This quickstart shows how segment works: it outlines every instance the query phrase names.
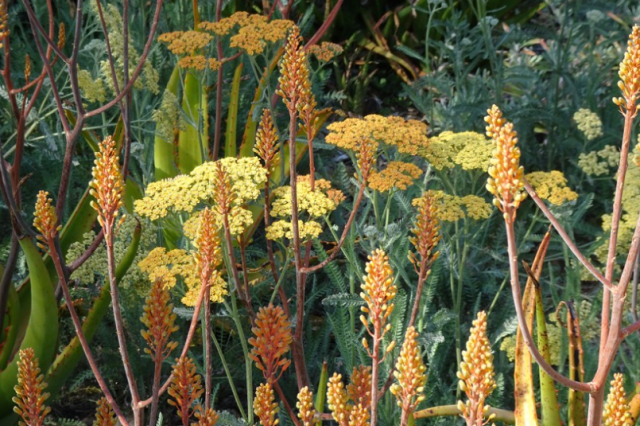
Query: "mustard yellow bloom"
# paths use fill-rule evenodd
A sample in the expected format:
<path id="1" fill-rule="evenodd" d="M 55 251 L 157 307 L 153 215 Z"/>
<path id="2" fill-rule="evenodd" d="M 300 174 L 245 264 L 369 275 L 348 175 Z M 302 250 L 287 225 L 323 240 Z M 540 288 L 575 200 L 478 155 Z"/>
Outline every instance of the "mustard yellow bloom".
<path id="1" fill-rule="evenodd" d="M 214 38 L 210 35 L 204 32 L 192 30 L 188 31 L 175 32 L 163 34 L 158 37 L 159 41 L 168 44 L 167 48 L 175 55 L 191 55 L 207 46 L 209 42 Z"/>
<path id="2" fill-rule="evenodd" d="M 438 170 L 452 168 L 457 165 L 461 166 L 463 170 L 488 170 L 491 160 L 493 148 L 490 140 L 480 133 L 472 132 L 457 132 L 445 131 L 435 137 L 429 139 L 429 143 L 424 148 L 420 149 L 419 154 L 427 159 L 432 166 Z"/>
<path id="3" fill-rule="evenodd" d="M 312 46 L 308 49 L 308 53 L 315 56 L 319 61 L 324 62 L 329 62 L 335 57 L 343 52 L 343 48 L 339 45 L 334 43 L 328 42 L 323 42 L 320 44 L 316 44 Z"/>
<path id="4" fill-rule="evenodd" d="M 611 387 L 609 393 L 604 409 L 603 415 L 604 425 L 607 426 L 629 426 L 633 425 L 629 406 L 627 402 L 627 398 L 624 387 L 624 377 L 621 373 L 616 373 L 611 383 Z"/>
<path id="5" fill-rule="evenodd" d="M 420 168 L 413 164 L 400 161 L 393 161 L 388 163 L 387 167 L 381 171 L 372 171 L 369 176 L 368 181 L 369 188 L 382 193 L 390 191 L 395 188 L 405 191 L 407 187 L 413 184 L 414 180 L 420 177 L 423 173 Z"/>
<path id="6" fill-rule="evenodd" d="M 277 240 L 285 238 L 291 240 L 293 239 L 292 224 L 290 220 L 276 220 L 271 225 L 266 228 L 266 237 L 270 240 Z M 305 221 L 299 220 L 298 223 L 299 224 L 298 228 L 300 240 L 307 241 L 319 237 L 322 232 L 322 225 L 316 221 L 312 220 Z"/>
<path id="7" fill-rule="evenodd" d="M 329 181 L 322 179 L 315 180 L 315 190 L 312 191 L 309 176 L 298 176 L 297 183 L 298 208 L 299 212 L 303 212 L 314 218 L 318 218 L 328 214 L 335 210 L 337 207 L 336 201 L 342 198 L 335 189 L 332 190 Z M 273 191 L 274 200 L 272 205 L 271 216 L 278 218 L 285 218 L 291 216 L 291 191 L 290 186 L 282 186 Z"/>
<path id="8" fill-rule="evenodd" d="M 425 399 L 424 392 L 424 388 L 427 379 L 426 370 L 417 340 L 418 334 L 414 327 L 408 327 L 400 354 L 396 363 L 396 369 L 394 373 L 397 383 L 391 386 L 390 391 L 396 397 L 398 406 L 402 408 L 403 414 L 403 418 L 408 418 L 408 415 L 413 413 L 421 402 Z"/>
<path id="9" fill-rule="evenodd" d="M 102 79 L 98 78 L 94 79 L 89 71 L 85 70 L 79 70 L 77 75 L 79 88 L 81 89 L 85 99 L 90 102 L 105 102 L 106 98 L 106 89 Z"/>
<path id="10" fill-rule="evenodd" d="M 612 145 L 608 145 L 598 151 L 594 151 L 587 153 L 582 153 L 579 155 L 578 162 L 579 167 L 587 174 L 593 176 L 601 176 L 610 173 L 612 169 L 618 166 L 620 157 L 619 153 L 616 147 Z"/>
<path id="11" fill-rule="evenodd" d="M 603 135 L 602 128 L 602 122 L 597 114 L 585 108 L 581 108 L 574 113 L 573 119 L 576 123 L 578 128 L 589 142 Z"/>
<path id="12" fill-rule="evenodd" d="M 469 195 L 462 197 L 448 194 L 440 190 L 430 190 L 425 192 L 424 196 L 413 200 L 412 204 L 419 207 L 424 201 L 424 197 L 428 197 L 434 205 L 437 219 L 446 222 L 454 222 L 464 218 L 466 216 L 474 220 L 478 220 L 487 219 L 491 214 L 493 210 L 492 206 L 484 198 L 474 195 Z"/>
<path id="13" fill-rule="evenodd" d="M 549 172 L 535 172 L 527 174 L 525 177 L 534 189 L 540 198 L 546 200 L 555 205 L 560 205 L 566 202 L 575 200 L 578 198 L 578 194 L 570 189 L 567 185 L 567 180 L 562 172 L 558 171 L 553 171 Z"/>

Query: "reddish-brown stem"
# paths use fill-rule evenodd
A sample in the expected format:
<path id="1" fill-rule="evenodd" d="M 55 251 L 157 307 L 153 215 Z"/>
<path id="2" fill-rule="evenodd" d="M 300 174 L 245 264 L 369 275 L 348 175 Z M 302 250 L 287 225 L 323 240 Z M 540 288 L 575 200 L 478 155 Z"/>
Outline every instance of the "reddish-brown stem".
<path id="1" fill-rule="evenodd" d="M 547 218 L 556 230 L 558 234 L 571 251 L 585 268 L 609 290 L 613 290 L 613 286 L 588 260 L 581 252 L 558 221 L 553 214 L 537 194 L 531 185 L 525 180 L 524 187 L 529 195 Z"/>
<path id="2" fill-rule="evenodd" d="M 238 296 L 249 315 L 252 319 L 256 316 L 248 299 L 248 288 L 244 289 L 239 277 L 235 257 L 233 250 L 233 245 L 228 218 L 228 214 L 223 214 L 223 227 L 231 265 L 230 266 L 236 289 Z"/>
<path id="3" fill-rule="evenodd" d="M 82 325 L 73 305 L 73 301 L 69 292 L 68 286 L 61 261 L 53 241 L 48 241 L 49 252 L 55 267 L 61 283 L 62 292 L 74 326 L 77 338 L 82 348 L 88 363 L 97 382 L 102 392 L 107 399 L 118 419 L 123 426 L 128 426 L 128 422 L 111 393 L 104 379 L 101 374 L 82 329 Z"/>
<path id="4" fill-rule="evenodd" d="M 300 426 L 299 420 L 285 396 L 278 382 L 274 380 L 273 387 L 276 391 L 286 410 L 289 415 L 290 419 L 293 421 L 296 426 Z"/>
<path id="5" fill-rule="evenodd" d="M 113 312 L 117 339 L 124 369 L 132 399 L 132 406 L 134 417 L 134 425 L 140 426 L 141 411 L 138 405 L 140 399 L 137 385 L 134 373 L 131 364 L 127 346 L 122 316 L 119 301 L 119 296 L 115 271 L 115 260 L 113 250 L 113 229 L 105 229 L 107 254 L 108 274 L 109 278 Z"/>
<path id="6" fill-rule="evenodd" d="M 382 339 L 382 322 L 378 316 L 373 319 L 373 325 L 374 331 L 373 336 L 373 343 L 371 356 L 372 360 L 371 385 L 371 413 L 370 426 L 376 426 L 377 420 L 377 409 L 379 397 L 378 394 L 378 386 L 379 364 L 380 364 L 379 355 L 380 344 Z"/>
<path id="7" fill-rule="evenodd" d="M 633 120 L 635 116 L 635 108 L 627 109 L 625 116 L 625 121 L 621 148 L 620 151 L 620 162 L 616 179 L 616 190 L 614 200 L 611 222 L 611 226 L 605 275 L 607 281 L 612 282 L 616 259 L 616 252 L 619 224 L 622 213 L 622 199 L 627 168 L 628 168 L 628 156 Z M 606 290 L 603 294 L 601 322 L 600 351 L 602 353 L 607 340 L 610 324 L 610 313 L 611 295 Z"/>
<path id="8" fill-rule="evenodd" d="M 213 373 L 212 358 L 211 359 L 212 351 L 211 320 L 211 306 L 210 299 L 211 295 L 210 278 L 206 282 L 201 284 L 206 287 L 205 292 L 206 296 L 203 301 L 204 305 L 204 317 L 205 339 L 205 364 L 206 368 L 205 383 L 205 409 L 211 408 L 212 386 L 212 377 Z"/>
<path id="9" fill-rule="evenodd" d="M 344 0 L 338 0 L 332 10 L 326 18 L 321 26 L 305 45 L 305 49 L 317 43 L 324 35 L 331 25 L 335 19 L 339 11 Z M 294 2 L 289 2 L 292 4 Z"/>
<path id="10" fill-rule="evenodd" d="M 37 39 L 37 33 L 39 33 L 45 40 L 49 48 L 53 50 L 64 62 L 68 64 L 70 60 L 62 51 L 54 41 L 52 36 L 48 35 L 38 20 L 35 14 L 28 1 L 29 0 L 23 0 L 22 2 L 25 7 L 28 17 L 33 29 L 34 40 Z M 75 45 L 73 49 L 79 49 L 79 46 Z M 50 11 L 50 18 L 54 17 L 53 16 Z M 43 58 L 45 57 L 41 55 Z"/>
<path id="11" fill-rule="evenodd" d="M 213 149 L 211 155 L 212 160 L 216 161 L 218 158 L 220 146 L 222 121 L 222 102 L 223 92 L 222 88 L 223 80 L 223 61 L 222 63 L 223 49 L 222 42 L 219 36 L 216 47 L 217 53 L 217 59 L 220 63 L 217 71 L 216 94 L 216 112 Z M 216 9 L 216 22 L 220 21 L 222 12 L 223 0 L 217 0 Z"/>
<path id="12" fill-rule="evenodd" d="M 329 263 L 334 260 L 345 242 L 350 229 L 357 213 L 363 197 L 366 186 L 367 185 L 361 184 L 360 188 L 355 200 L 354 204 L 347 222 L 344 227 L 343 232 L 338 243 L 331 254 L 323 261 L 316 265 L 306 268 L 302 268 L 302 273 L 309 274 L 318 270 L 324 267 Z"/>
<path id="13" fill-rule="evenodd" d="M 516 311 L 519 326 L 525 343 L 534 358 L 540 367 L 556 381 L 562 385 L 578 391 L 591 393 L 596 390 L 593 383 L 584 383 L 572 380 L 559 373 L 542 357 L 534 343 L 529 329 L 526 324 L 521 299 L 521 289 L 519 279 L 517 248 L 513 223 L 513 207 L 507 207 L 507 217 L 505 221 L 511 281 L 512 296 Z"/>
<path id="14" fill-rule="evenodd" d="M 246 260 L 246 247 L 244 243 L 241 243 L 240 246 L 241 260 L 241 264 L 243 279 L 243 283 L 245 295 L 246 299 L 247 299 L 247 303 L 251 304 L 251 297 L 249 289 L 248 274 L 248 270 Z"/>
<path id="15" fill-rule="evenodd" d="M 159 398 L 160 388 L 162 360 L 161 357 L 157 357 L 154 361 L 154 374 L 152 388 L 152 394 L 151 398 L 152 402 L 151 407 L 149 421 L 149 426 L 155 426 L 158 413 L 159 405 Z"/>

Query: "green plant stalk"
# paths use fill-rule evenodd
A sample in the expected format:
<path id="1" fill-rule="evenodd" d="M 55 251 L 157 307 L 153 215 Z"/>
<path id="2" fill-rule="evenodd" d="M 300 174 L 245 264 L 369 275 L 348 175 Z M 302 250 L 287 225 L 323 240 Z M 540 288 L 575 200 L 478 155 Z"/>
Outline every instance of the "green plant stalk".
<path id="1" fill-rule="evenodd" d="M 203 148 L 203 135 L 207 135 L 208 123 L 207 100 L 206 92 L 203 90 L 201 81 L 193 72 L 187 72 L 184 84 L 183 107 L 190 120 L 186 125 L 186 129 L 179 132 L 178 155 L 178 165 L 181 173 L 186 174 L 190 172 L 196 167 L 202 164 L 204 158 L 202 154 Z"/>
<path id="2" fill-rule="evenodd" d="M 290 261 L 290 257 L 289 252 L 287 249 L 283 267 L 279 276 L 279 278 L 275 286 L 271 296 L 270 298 L 270 302 L 268 303 L 272 304 L 275 299 L 276 295 L 284 280 L 284 277 L 289 268 Z"/>
<path id="3" fill-rule="evenodd" d="M 7 305 L 3 326 L 6 330 L 6 334 L 1 336 L 3 340 L 0 343 L 0 371 L 4 370 L 11 355 L 14 351 L 15 347 L 14 346 L 17 339 L 21 321 L 20 320 L 21 309 L 20 300 L 14 285 L 10 282 Z"/>
<path id="4" fill-rule="evenodd" d="M 174 148 L 173 141 L 168 141 L 156 135 L 154 139 L 154 163 L 155 169 L 154 178 L 156 181 L 176 176 L 177 172 L 174 157 Z M 172 73 L 165 89 L 165 92 L 169 92 L 177 97 L 180 86 L 180 76 L 179 67 L 177 65 Z"/>
<path id="5" fill-rule="evenodd" d="M 248 413 L 248 418 L 249 424 L 253 424 L 253 390 L 254 392 L 252 376 L 252 363 L 249 357 L 249 352 L 241 321 L 239 316 L 235 294 L 232 292 L 230 297 L 231 301 L 231 311 L 232 318 L 236 326 L 241 344 L 245 360 L 246 374 L 247 397 Z M 227 309 L 229 308 L 227 303 L 225 302 Z"/>
<path id="6" fill-rule="evenodd" d="M 230 387 L 240 414 L 246 423 L 248 419 L 238 393 L 230 370 L 227 363 L 226 358 L 222 349 L 217 339 L 213 330 L 209 330 L 214 344 L 218 353 Z M 248 408 L 251 410 L 251 407 Z"/>
<path id="7" fill-rule="evenodd" d="M 236 68 L 233 79 L 230 97 L 230 102 L 229 107 L 225 138 L 225 151 L 224 153 L 225 157 L 237 157 L 237 134 L 238 112 L 240 92 L 240 86 L 244 64 L 241 62 Z"/>
<path id="8" fill-rule="evenodd" d="M 318 384 L 314 406 L 317 413 L 323 413 L 325 408 L 327 386 L 328 376 L 328 364 L 324 360 Z M 315 426 L 322 426 L 322 420 L 318 420 L 315 424 Z"/>

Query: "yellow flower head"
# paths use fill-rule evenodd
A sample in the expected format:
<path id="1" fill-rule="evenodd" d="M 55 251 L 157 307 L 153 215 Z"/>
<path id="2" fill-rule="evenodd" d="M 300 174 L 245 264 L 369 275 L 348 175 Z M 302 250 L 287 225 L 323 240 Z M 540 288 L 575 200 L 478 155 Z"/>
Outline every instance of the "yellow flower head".
<path id="1" fill-rule="evenodd" d="M 408 327 L 400 354 L 396 363 L 396 369 L 394 373 L 397 383 L 390 388 L 392 394 L 396 396 L 398 405 L 402 408 L 403 412 L 413 413 L 420 403 L 425 397 L 423 394 L 427 379 L 426 372 L 426 366 L 424 365 L 417 340 L 418 334 L 414 327 Z"/>
<path id="2" fill-rule="evenodd" d="M 308 49 L 308 53 L 315 56 L 319 61 L 324 62 L 329 62 L 335 57 L 339 55 L 343 52 L 343 48 L 339 45 L 334 43 L 328 42 L 323 42 L 320 44 L 316 44 L 312 46 Z"/>
<path id="3" fill-rule="evenodd" d="M 342 381 L 342 376 L 335 372 L 329 380 L 327 386 L 327 402 L 329 409 L 332 413 L 334 419 L 338 424 L 340 426 L 349 426 L 349 416 L 351 409 L 350 405 L 348 403 L 348 397 Z"/>
<path id="4" fill-rule="evenodd" d="M 604 148 L 598 151 L 592 151 L 588 153 L 580 153 L 578 160 L 578 165 L 583 171 L 585 173 L 592 176 L 601 176 L 610 173 L 612 169 L 618 166 L 620 158 L 620 155 L 616 147 L 612 145 L 606 145 Z"/>
<path id="5" fill-rule="evenodd" d="M 618 105 L 621 110 L 630 110 L 635 116 L 636 110 L 636 103 L 638 95 L 640 91 L 640 26 L 634 25 L 632 32 L 629 38 L 628 45 L 624 58 L 619 67 L 619 75 L 620 79 L 618 86 L 622 92 L 622 97 L 613 99 L 614 103 Z"/>
<path id="6" fill-rule="evenodd" d="M 520 151 L 517 145 L 518 139 L 512 123 L 507 122 L 502 116 L 502 112 L 494 105 L 488 112 L 488 116 L 484 119 L 487 123 L 487 136 L 491 137 L 495 148 L 493 153 L 492 164 L 488 169 L 489 177 L 487 183 L 487 190 L 495 196 L 494 204 L 503 212 L 506 220 L 514 221 L 515 217 L 515 211 L 526 196 L 524 189 L 524 169 L 519 165 L 520 157 Z"/>
<path id="7" fill-rule="evenodd" d="M 616 373 L 611 383 L 611 387 L 609 393 L 604 409 L 603 418 L 605 426 L 630 426 L 633 424 L 628 403 L 624 387 L 624 377 L 621 373 Z"/>
<path id="8" fill-rule="evenodd" d="M 203 32 L 190 30 L 190 31 L 166 33 L 159 36 L 158 41 L 168 44 L 167 48 L 175 55 L 192 55 L 207 46 L 209 42 L 214 38 L 210 35 Z"/>
<path id="9" fill-rule="evenodd" d="M 525 176 L 526 180 L 530 183 L 540 198 L 546 200 L 555 205 L 560 205 L 566 202 L 575 200 L 578 198 L 578 194 L 570 189 L 567 185 L 567 180 L 562 172 L 558 171 L 552 171 L 550 172 L 536 172 L 530 173 Z"/>
<path id="10" fill-rule="evenodd" d="M 440 190 L 429 190 L 421 197 L 413 200 L 413 205 L 418 207 L 423 204 L 425 198 L 429 198 L 435 209 L 435 216 L 439 221 L 448 222 L 455 222 L 462 219 L 466 216 L 474 220 L 480 220 L 488 218 L 492 212 L 492 206 L 481 197 L 474 195 L 469 195 L 462 197 L 448 194 Z"/>
<path id="11" fill-rule="evenodd" d="M 407 187 L 413 184 L 414 180 L 420 177 L 423 173 L 420 168 L 413 164 L 400 161 L 393 161 L 388 163 L 387 167 L 381 171 L 372 171 L 368 179 L 368 184 L 369 188 L 382 193 L 390 191 L 395 188 L 405 191 Z"/>
<path id="12" fill-rule="evenodd" d="M 53 242 L 61 227 L 58 223 L 57 215 L 51 199 L 48 197 L 49 193 L 45 191 L 39 191 L 35 207 L 34 220 L 33 224 L 40 234 L 37 238 L 46 243 Z"/>
<path id="13" fill-rule="evenodd" d="M 420 149 L 428 145 L 426 124 L 416 120 L 406 120 L 401 117 L 394 116 L 386 117 L 375 115 L 368 115 L 363 118 L 348 118 L 344 121 L 332 123 L 328 127 L 329 133 L 326 138 L 326 142 L 346 150 L 359 151 L 363 143 L 363 139 L 372 141 L 376 149 L 379 142 L 397 148 L 399 152 L 414 155 L 418 153 Z"/>
<path id="14" fill-rule="evenodd" d="M 4 47 L 2 41 L 9 36 L 8 18 L 7 5 L 7 0 L 0 0 L 0 48 Z"/>
<path id="15" fill-rule="evenodd" d="M 459 401 L 458 406 L 467 421 L 475 421 L 483 418 L 486 407 L 485 400 L 496 387 L 495 376 L 493 364 L 493 356 L 490 343 L 487 336 L 487 317 L 485 312 L 481 311 L 474 322 L 466 347 L 462 354 L 463 360 L 460 364 L 457 375 L 459 379 L 459 387 L 466 395 L 468 399 L 466 403 Z M 472 422 L 467 424 L 477 424 Z"/>
<path id="16" fill-rule="evenodd" d="M 319 218 L 328 214 L 335 210 L 338 206 L 335 201 L 342 199 L 336 191 L 339 191 L 331 188 L 329 181 L 322 179 L 315 180 L 315 190 L 311 190 L 311 186 L 309 176 L 297 176 L 297 184 L 298 212 L 307 214 L 311 218 Z M 278 218 L 287 218 L 291 216 L 291 193 L 290 186 L 282 186 L 273 191 L 274 200 L 272 205 L 271 216 Z"/>
<path id="17" fill-rule="evenodd" d="M 79 70 L 77 75 L 78 81 L 78 85 L 82 92 L 85 99 L 89 102 L 105 102 L 107 97 L 106 90 L 103 80 L 99 78 L 94 79 L 89 71 L 85 70 Z"/>
<path id="18" fill-rule="evenodd" d="M 491 163 L 492 154 L 493 150 L 491 142 L 482 134 L 474 132 L 462 132 L 456 133 L 449 131 L 445 131 L 436 137 L 430 138 L 428 144 L 419 151 L 419 154 L 427 159 L 432 166 L 438 170 L 442 170 L 446 168 L 452 168 L 457 165 L 461 166 L 463 170 L 481 170 L 486 171 Z"/>
<path id="19" fill-rule="evenodd" d="M 578 128 L 583 134 L 588 141 L 592 141 L 602 135 L 602 123 L 599 116 L 595 113 L 586 108 L 582 108 L 574 112 L 573 119 L 576 123 Z"/>
<path id="20" fill-rule="evenodd" d="M 393 311 L 394 305 L 393 301 L 397 292 L 397 288 L 394 284 L 393 272 L 390 265 L 388 255 L 381 249 L 376 249 L 369 257 L 369 261 L 366 265 L 365 269 L 367 274 L 364 278 L 364 282 L 361 287 L 362 291 L 360 295 L 366 305 L 361 307 L 361 311 L 369 317 L 360 316 L 361 321 L 371 336 L 376 332 L 380 333 L 379 340 L 390 330 L 390 326 L 385 326 L 389 317 Z M 374 332 L 369 329 L 369 323 L 373 323 Z M 363 343 L 368 351 L 368 344 L 364 338 Z"/>

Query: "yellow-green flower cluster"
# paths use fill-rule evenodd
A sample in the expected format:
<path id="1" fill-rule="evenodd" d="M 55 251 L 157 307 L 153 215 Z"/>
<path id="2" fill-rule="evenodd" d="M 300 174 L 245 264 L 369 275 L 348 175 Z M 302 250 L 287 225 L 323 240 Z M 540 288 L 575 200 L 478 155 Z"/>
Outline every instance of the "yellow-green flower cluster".
<path id="1" fill-rule="evenodd" d="M 238 27 L 236 34 L 232 35 L 230 39 L 230 47 L 242 49 L 251 56 L 261 54 L 264 52 L 267 42 L 274 43 L 285 38 L 289 29 L 294 25 L 293 21 L 280 19 L 276 19 L 269 22 L 266 16 L 258 14 L 249 14 L 246 12 L 237 12 L 231 16 L 220 20 L 219 22 L 202 22 L 199 26 L 200 29 L 211 32 L 219 36 L 225 36 L 229 34 Z"/>
<path id="2" fill-rule="evenodd" d="M 339 45 L 334 43 L 328 42 L 323 42 L 320 44 L 316 44 L 308 48 L 308 54 L 313 55 L 321 62 L 329 62 L 335 57 L 343 52 L 343 48 Z"/>
<path id="3" fill-rule="evenodd" d="M 299 229 L 300 237 L 304 240 L 318 237 L 322 231 L 321 225 L 315 220 L 327 215 L 336 209 L 340 201 L 344 199 L 344 195 L 336 189 L 332 189 L 329 181 L 322 179 L 315 180 L 315 190 L 311 190 L 311 184 L 309 176 L 298 176 L 297 183 L 298 211 L 308 217 L 307 221 L 299 220 Z M 274 199 L 271 210 L 271 216 L 279 219 L 267 227 L 267 238 L 273 240 L 283 238 L 292 239 L 291 212 L 291 186 L 282 186 L 273 191 Z"/>
<path id="4" fill-rule="evenodd" d="M 598 151 L 593 151 L 587 154 L 583 153 L 579 154 L 578 163 L 579 167 L 587 174 L 593 176 L 599 176 L 607 174 L 611 172 L 611 169 L 618 166 L 620 157 L 619 153 L 616 147 L 612 145 L 608 145 Z"/>
<path id="5" fill-rule="evenodd" d="M 359 151 L 364 138 L 377 143 L 383 143 L 397 148 L 399 152 L 414 155 L 418 153 L 421 147 L 426 147 L 428 143 L 426 134 L 428 126 L 424 123 L 416 120 L 406 120 L 401 117 L 394 116 L 386 117 L 374 114 L 359 118 L 348 118 L 344 121 L 332 123 L 328 127 L 329 133 L 326 138 L 326 142 L 347 150 Z"/>
<path id="6" fill-rule="evenodd" d="M 555 205 L 560 205 L 566 202 L 575 200 L 578 198 L 578 194 L 570 189 L 567 185 L 567 180 L 562 172 L 558 171 L 552 171 L 550 172 L 533 172 L 526 175 L 525 177 L 541 199 L 546 200 Z"/>
<path id="7" fill-rule="evenodd" d="M 466 216 L 474 220 L 478 220 L 487 219 L 491 214 L 493 210 L 492 205 L 484 200 L 484 198 L 474 195 L 469 195 L 462 197 L 454 195 L 448 194 L 440 190 L 430 190 L 425 193 L 427 197 L 431 199 L 436 209 L 436 216 L 440 221 L 449 222 L 454 222 L 464 218 Z M 413 205 L 418 206 L 424 201 L 424 196 L 413 200 Z"/>
<path id="8" fill-rule="evenodd" d="M 167 44 L 167 48 L 175 55 L 191 55 L 206 47 L 213 38 L 213 37 L 205 32 L 189 30 L 191 31 L 179 31 L 161 34 L 158 38 L 159 41 Z"/>
<path id="9" fill-rule="evenodd" d="M 156 124 L 155 136 L 159 137 L 169 142 L 174 140 L 176 131 L 183 128 L 184 124 L 180 117 L 180 105 L 177 96 L 167 89 L 163 94 L 162 101 L 159 108 L 154 111 L 152 115 L 153 120 Z"/>
<path id="10" fill-rule="evenodd" d="M 367 182 L 370 189 L 383 193 L 390 191 L 395 188 L 405 191 L 407 187 L 413 184 L 414 180 L 420 177 L 423 173 L 421 169 L 414 164 L 400 161 L 393 161 L 388 163 L 387 167 L 381 171 L 371 171 Z"/>
<path id="11" fill-rule="evenodd" d="M 78 84 L 83 93 L 84 99 L 90 102 L 105 102 L 106 98 L 106 91 L 103 80 L 99 77 L 94 79 L 89 71 L 85 70 L 79 70 L 77 74 Z"/>
<path id="12" fill-rule="evenodd" d="M 432 166 L 438 170 L 449 169 L 457 165 L 461 166 L 463 170 L 480 170 L 484 171 L 488 170 L 491 162 L 493 147 L 492 142 L 482 134 L 475 132 L 456 132 L 446 131 L 435 137 L 430 138 L 428 144 L 420 150 L 419 154 L 427 159 Z"/>
<path id="13" fill-rule="evenodd" d="M 591 111 L 585 108 L 581 108 L 574 113 L 573 119 L 576 123 L 578 128 L 588 141 L 592 141 L 603 135 L 602 128 L 602 123 L 597 113 Z"/>
<path id="14" fill-rule="evenodd" d="M 551 365 L 559 366 L 562 362 L 561 356 L 562 352 L 562 329 L 558 324 L 553 313 L 550 317 L 550 322 L 546 323 L 547 334 L 549 345 L 549 361 Z M 510 362 L 515 362 L 516 335 L 514 334 L 504 338 L 501 343 L 500 350 L 506 353 L 506 355 Z"/>
<path id="15" fill-rule="evenodd" d="M 142 261 L 138 262 L 139 267 L 143 272 L 147 274 L 150 281 L 154 281 L 161 278 L 168 288 L 175 287 L 178 276 L 182 279 L 187 289 L 186 293 L 182 299 L 182 303 L 188 306 L 195 306 L 197 300 L 201 289 L 201 284 L 193 255 L 186 251 L 181 249 L 176 249 L 168 251 L 163 247 L 157 247 L 148 254 Z M 226 281 L 217 273 L 216 278 L 210 287 L 211 293 L 211 301 L 215 303 L 219 303 L 223 301 L 224 296 L 228 294 Z"/>
<path id="16" fill-rule="evenodd" d="M 124 43 L 123 30 L 124 26 L 122 17 L 116 5 L 114 4 L 107 4 L 103 10 L 112 54 L 115 61 L 115 71 L 118 86 L 121 90 L 124 86 Z M 159 94 L 159 75 L 157 71 L 150 60 L 146 60 L 143 66 L 142 74 L 135 81 L 133 87 L 137 90 L 147 89 L 154 94 Z M 110 63 L 106 59 L 100 62 L 100 71 L 103 80 L 112 92 L 116 92 Z M 128 43 L 129 73 L 131 77 L 140 61 L 140 56 L 133 43 L 133 38 L 129 37 Z M 99 19 L 99 12 L 95 2 L 90 2 L 92 13 Z"/>
<path id="17" fill-rule="evenodd" d="M 165 217 L 170 212 L 184 212 L 191 213 L 200 203 L 209 202 L 214 198 L 214 187 L 216 163 L 208 162 L 197 167 L 188 175 L 181 175 L 149 184 L 144 198 L 135 201 L 135 210 L 140 215 L 155 220 Z M 235 201 L 230 213 L 230 227 L 233 235 L 239 235 L 254 222 L 252 215 L 244 206 L 249 202 L 257 199 L 260 194 L 262 185 L 266 182 L 266 170 L 262 167 L 258 158 L 254 157 L 236 158 L 231 157 L 218 160 L 229 175 L 232 185 L 232 190 L 235 194 Z"/>

